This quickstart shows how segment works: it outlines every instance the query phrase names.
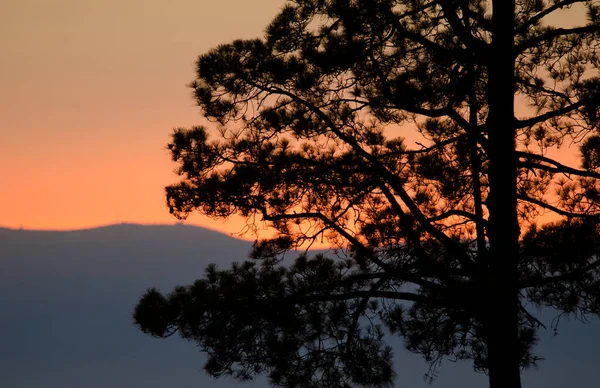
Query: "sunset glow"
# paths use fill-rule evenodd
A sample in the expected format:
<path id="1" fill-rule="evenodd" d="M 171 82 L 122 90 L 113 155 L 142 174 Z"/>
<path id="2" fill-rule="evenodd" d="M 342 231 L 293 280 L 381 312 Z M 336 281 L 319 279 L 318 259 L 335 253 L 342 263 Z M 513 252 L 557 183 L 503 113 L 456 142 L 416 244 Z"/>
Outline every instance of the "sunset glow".
<path id="1" fill-rule="evenodd" d="M 176 180 L 166 147 L 172 128 L 203 123 L 199 109 L 194 106 L 190 91 L 186 86 L 194 77 L 194 62 L 199 54 L 219 44 L 238 38 L 257 37 L 283 4 L 283 0 L 227 1 L 180 0 L 173 2 L 154 0 L 9 0 L 2 3 L 0 15 L 0 43 L 3 53 L 0 63 L 0 105 L 0 226 L 33 229 L 75 229 L 121 222 L 150 223 L 172 223 L 176 221 L 165 206 L 164 186 Z M 229 232 L 237 232 L 242 225 L 240 220 L 213 221 L 196 215 L 189 222 Z"/>
<path id="2" fill-rule="evenodd" d="M 175 223 L 165 206 L 164 186 L 176 180 L 166 147 L 172 127 L 199 125 L 204 122 L 186 84 L 193 79 L 193 64 L 198 55 L 217 45 L 238 38 L 258 37 L 283 4 L 284 0 L 230 1 L 180 0 L 169 2 L 154 0 L 4 0 L 0 9 L 1 81 L 0 96 L 0 226 L 31 229 L 76 229 L 121 222 L 144 223 Z M 211 220 L 197 215 L 190 218 L 189 222 L 231 233 L 239 232 L 243 225 L 241 219 Z M 583 15 L 572 11 L 562 22 L 567 24 Z"/>

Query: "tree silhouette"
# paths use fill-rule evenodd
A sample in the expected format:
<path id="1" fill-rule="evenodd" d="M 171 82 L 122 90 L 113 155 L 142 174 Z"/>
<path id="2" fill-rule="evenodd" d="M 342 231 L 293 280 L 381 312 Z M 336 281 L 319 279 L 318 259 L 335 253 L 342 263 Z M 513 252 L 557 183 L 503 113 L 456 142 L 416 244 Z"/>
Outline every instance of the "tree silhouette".
<path id="1" fill-rule="evenodd" d="M 191 84 L 197 103 L 220 131 L 213 141 L 204 127 L 175 130 L 169 147 L 182 181 L 166 188 L 168 206 L 175 217 L 184 218 L 193 210 L 217 218 L 238 214 L 267 223 L 279 232 L 274 238 L 255 242 L 249 260 L 222 271 L 211 265 L 202 279 L 165 295 L 152 288 L 146 292 L 135 309 L 135 323 L 146 333 L 163 338 L 177 333 L 196 343 L 210 356 L 205 368 L 212 376 L 231 375 L 242 380 L 265 372 L 273 385 L 288 387 L 384 386 L 393 382 L 392 351 L 385 343 L 386 330 L 404 337 L 408 350 L 422 354 L 433 367 L 446 357 L 472 361 L 475 369 L 488 373 L 491 388 L 520 388 L 520 371 L 538 361 L 533 352 L 541 322 L 535 315 L 536 306 L 551 306 L 560 314 L 588 315 L 600 313 L 600 267 L 598 229 L 600 213 L 600 2 L 577 0 L 298 0 L 288 3 L 268 27 L 264 39 L 234 41 L 203 54 L 197 62 L 197 79 Z M 283 259 L 285 251 L 314 242 L 329 242 L 337 255 L 302 256 L 290 264 Z M 570 7 L 587 7 L 587 21 L 576 27 L 554 27 L 547 21 Z M 578 149 L 582 165 L 558 151 Z M 516 118 L 514 104 L 529 108 Z"/>

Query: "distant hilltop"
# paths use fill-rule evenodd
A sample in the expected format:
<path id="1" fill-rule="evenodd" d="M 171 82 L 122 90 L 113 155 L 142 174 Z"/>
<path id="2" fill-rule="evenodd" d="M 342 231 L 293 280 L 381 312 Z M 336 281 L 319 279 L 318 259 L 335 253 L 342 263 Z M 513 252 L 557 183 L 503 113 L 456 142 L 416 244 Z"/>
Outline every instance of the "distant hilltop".
<path id="1" fill-rule="evenodd" d="M 171 224 L 147 224 L 123 222 L 111 224 L 89 227 L 70 229 L 43 229 L 27 228 L 22 226 L 18 228 L 0 226 L 0 231 L 11 232 L 46 233 L 93 233 L 95 232 L 100 233 L 113 231 L 122 232 L 128 232 L 139 233 L 143 231 L 148 232 L 166 232 L 170 230 L 176 230 L 180 233 L 183 228 L 189 230 L 187 231 L 211 235 L 212 234 L 222 236 L 234 239 L 244 240 L 230 235 L 226 233 L 197 225 L 187 224 L 181 221 Z"/>

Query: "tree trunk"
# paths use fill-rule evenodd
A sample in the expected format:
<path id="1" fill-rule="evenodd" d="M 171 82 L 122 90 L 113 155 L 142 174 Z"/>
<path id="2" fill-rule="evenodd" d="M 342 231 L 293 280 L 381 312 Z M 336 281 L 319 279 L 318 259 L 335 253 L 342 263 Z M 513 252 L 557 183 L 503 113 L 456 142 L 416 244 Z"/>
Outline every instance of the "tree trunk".
<path id="1" fill-rule="evenodd" d="M 489 143 L 489 178 L 490 190 L 487 204 L 489 212 L 489 225 L 488 232 L 490 248 L 487 268 L 486 285 L 488 300 L 484 310 L 484 327 L 488 351 L 489 380 L 491 388 L 520 388 L 520 349 L 518 337 L 518 296 L 517 273 L 519 227 L 517 218 L 515 137 L 514 122 L 515 63 L 514 48 L 514 28 L 515 0 L 494 0 L 492 6 L 493 18 L 491 51 L 493 56 L 487 56 L 489 80 L 487 94 L 489 109 L 487 124 Z"/>

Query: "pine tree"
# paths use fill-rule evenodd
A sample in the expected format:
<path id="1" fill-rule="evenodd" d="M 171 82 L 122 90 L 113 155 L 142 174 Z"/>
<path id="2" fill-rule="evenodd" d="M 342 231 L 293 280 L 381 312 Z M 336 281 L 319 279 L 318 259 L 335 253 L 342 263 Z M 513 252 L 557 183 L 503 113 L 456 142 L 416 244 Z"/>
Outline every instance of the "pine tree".
<path id="1" fill-rule="evenodd" d="M 265 372 L 273 385 L 288 387 L 384 386 L 393 382 L 392 349 L 384 343 L 386 333 L 402 335 L 409 350 L 422 354 L 432 366 L 447 357 L 473 361 L 474 369 L 488 373 L 491 388 L 519 388 L 521 370 L 539 361 L 533 351 L 541 324 L 532 306 L 554 307 L 558 314 L 600 314 L 600 246 L 598 220 L 600 213 L 600 2 L 579 0 L 298 0 L 289 2 L 267 28 L 265 38 L 224 44 L 199 57 L 196 80 L 191 84 L 197 103 L 219 131 L 214 137 L 206 127 L 176 128 L 169 147 L 182 181 L 165 189 L 170 212 L 182 219 L 194 211 L 220 219 L 236 214 L 263 221 L 278 231 L 275 237 L 255 242 L 249 260 L 222 271 L 211 265 L 202 279 L 164 295 L 151 288 L 141 298 L 133 316 L 142 331 L 161 338 L 177 333 L 199 344 L 210 357 L 204 368 L 213 376 L 232 375 L 243 380 Z M 301 256 L 290 264 L 283 254 L 293 248 L 323 241 L 335 248 L 335 255 Z M 587 9 L 587 20 L 573 28 L 551 26 L 549 19 L 572 8 Z M 516 115 L 515 106 L 528 108 Z"/>

